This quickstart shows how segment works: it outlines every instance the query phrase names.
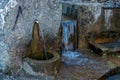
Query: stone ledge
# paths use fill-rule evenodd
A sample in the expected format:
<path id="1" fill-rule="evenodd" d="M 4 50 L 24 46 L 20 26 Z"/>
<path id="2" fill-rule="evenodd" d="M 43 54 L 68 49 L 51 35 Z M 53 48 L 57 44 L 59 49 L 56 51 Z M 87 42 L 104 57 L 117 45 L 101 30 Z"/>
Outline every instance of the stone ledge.
<path id="1" fill-rule="evenodd" d="M 102 2 L 101 3 L 99 2 L 84 2 L 80 3 L 82 2 L 77 2 L 65 1 L 61 1 L 62 5 L 63 4 L 76 5 L 76 6 L 81 5 L 91 5 L 95 4 L 98 5 L 96 4 L 100 5 L 101 4 L 103 8 L 120 8 L 120 2 L 104 2 L 106 3 Z"/>

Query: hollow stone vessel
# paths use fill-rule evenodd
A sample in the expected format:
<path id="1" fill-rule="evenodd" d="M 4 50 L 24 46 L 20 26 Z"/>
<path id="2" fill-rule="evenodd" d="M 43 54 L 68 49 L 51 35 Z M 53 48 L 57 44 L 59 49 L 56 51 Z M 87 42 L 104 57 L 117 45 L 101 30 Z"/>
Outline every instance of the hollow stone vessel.
<path id="1" fill-rule="evenodd" d="M 117 67 L 112 69 L 106 73 L 101 77 L 97 80 L 120 80 L 120 67 Z"/>
<path id="2" fill-rule="evenodd" d="M 39 26 L 37 22 L 35 22 L 33 28 L 32 40 L 30 42 L 27 50 L 26 53 L 24 60 L 24 64 L 23 69 L 27 72 L 34 75 L 34 74 L 37 75 L 35 74 L 39 75 L 40 73 L 48 75 L 55 75 L 59 72 L 60 66 L 60 55 L 57 53 L 53 51 L 47 50 L 45 49 L 45 45 L 41 43 L 43 42 L 39 41 L 41 40 L 39 34 Z"/>

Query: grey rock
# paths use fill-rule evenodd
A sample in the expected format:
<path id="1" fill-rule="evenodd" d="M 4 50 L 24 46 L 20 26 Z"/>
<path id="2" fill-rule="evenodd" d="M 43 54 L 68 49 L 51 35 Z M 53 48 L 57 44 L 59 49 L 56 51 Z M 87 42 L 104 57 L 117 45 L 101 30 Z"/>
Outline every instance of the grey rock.
<path id="1" fill-rule="evenodd" d="M 3 56 L 0 56 L 0 69 L 4 69 L 6 64 L 9 67 L 7 68 L 14 70 L 12 71 L 13 73 L 18 70 L 22 64 L 22 54 L 25 53 L 26 49 L 28 44 L 31 39 L 33 26 L 33 21 L 37 19 L 40 25 L 40 34 L 41 32 L 46 36 L 52 36 L 52 38 L 58 37 L 57 36 L 57 34 L 58 32 L 61 19 L 61 12 L 62 8 L 60 2 L 59 4 L 59 0 L 10 0 L 7 2 L 3 2 L 7 4 L 0 3 L 0 39 L 0 54 Z M 7 56 L 8 54 L 9 56 L 9 57 Z M 8 61 L 8 63 L 5 62 Z M 16 67 L 16 70 L 15 69 Z"/>
<path id="2" fill-rule="evenodd" d="M 0 41 L 0 56 L 1 54 L 0 59 L 0 70 L 4 70 L 6 68 L 7 62 L 9 59 L 9 55 L 7 51 L 8 47 L 8 45 L 2 41 Z"/>
<path id="3" fill-rule="evenodd" d="M 40 25 L 40 34 L 44 34 L 45 38 L 45 40 L 50 47 L 56 46 L 58 44 L 53 45 L 53 42 L 58 42 L 54 39 L 58 38 L 58 34 L 57 36 L 59 30 L 62 12 L 62 7 L 60 1 L 67 2 L 73 4 L 77 4 L 77 5 L 82 2 L 84 3 L 83 6 L 86 3 L 94 3 L 98 2 L 102 4 L 102 3 L 106 3 L 102 6 L 104 7 L 104 5 L 107 7 L 119 7 L 120 4 L 116 2 L 120 2 L 119 0 L 8 0 L 2 0 L 2 2 L 0 2 L 0 54 L 3 56 L 0 56 L 0 69 L 5 69 L 6 64 L 11 70 L 12 68 L 13 72 L 17 71 L 17 69 L 19 69 L 22 64 L 22 54 L 24 54 L 26 50 L 28 44 L 31 39 L 33 26 L 33 22 L 37 19 Z M 90 24 L 96 22 L 97 19 L 99 18 L 100 14 L 98 14 L 100 10 L 100 8 L 99 6 L 93 9 L 90 9 L 93 7 L 86 7 L 90 5 L 88 5 L 79 9 L 81 10 L 85 8 L 86 13 L 87 12 L 86 17 L 83 16 L 78 19 L 80 19 L 84 22 L 81 24 L 86 26 L 88 22 Z M 75 15 L 76 11 L 72 11 L 75 12 L 71 14 Z M 115 1 L 116 3 L 117 4 L 113 5 Z M 89 10 L 86 10 L 86 8 L 89 8 Z M 16 70 L 14 69 L 15 67 L 16 69 Z M 81 13 L 82 14 L 85 12 Z M 94 15 L 97 14 L 99 15 Z M 97 10 L 94 10 L 95 9 Z M 94 11 L 91 11 L 92 10 Z"/>

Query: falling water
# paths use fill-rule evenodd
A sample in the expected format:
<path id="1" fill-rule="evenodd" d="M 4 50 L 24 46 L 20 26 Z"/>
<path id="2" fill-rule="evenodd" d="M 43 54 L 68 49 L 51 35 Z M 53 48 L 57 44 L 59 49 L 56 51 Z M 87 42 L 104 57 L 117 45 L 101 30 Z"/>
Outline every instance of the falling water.
<path id="1" fill-rule="evenodd" d="M 74 21 L 70 20 L 72 21 L 69 20 L 65 20 L 67 21 L 62 21 L 61 26 L 62 24 L 61 28 L 62 26 L 62 55 L 64 56 L 71 57 L 71 58 L 76 56 L 76 54 L 72 53 L 71 50 L 74 50 L 74 41 L 75 40 L 74 35 L 75 36 L 74 32 L 75 34 L 75 30 L 74 30 L 76 26 L 77 21 L 73 20 Z M 72 40 L 70 39 L 73 38 L 74 40 Z"/>
<path id="2" fill-rule="evenodd" d="M 67 64 L 70 65 L 82 65 L 88 61 L 88 59 L 84 58 L 84 56 L 79 52 L 75 51 L 74 46 L 77 44 L 75 43 L 77 40 L 76 36 L 75 38 L 76 34 L 75 34 L 77 31 L 76 27 L 77 21 L 73 20 L 68 20 L 66 21 L 62 21 L 61 25 L 62 27 L 62 61 Z"/>
<path id="3" fill-rule="evenodd" d="M 62 27 L 63 31 L 62 36 L 63 36 L 62 41 L 63 46 L 61 47 L 63 48 L 62 51 L 64 51 L 73 50 L 74 48 L 74 42 L 71 41 L 74 41 L 76 39 L 73 40 L 74 36 L 75 37 L 74 32 L 75 34 L 75 30 L 74 30 L 76 26 L 76 21 L 75 20 L 71 21 L 67 20 L 68 21 L 62 21 Z"/>
<path id="4" fill-rule="evenodd" d="M 43 30 L 41 27 L 40 30 L 43 42 L 44 50 L 44 52 L 46 60 L 48 59 L 48 57 L 46 49 L 46 43 Z M 46 66 L 44 68 L 44 73 L 47 73 Z M 48 80 L 47 74 L 45 74 L 45 80 Z M 38 24 L 38 21 L 37 22 Z"/>
<path id="5" fill-rule="evenodd" d="M 46 42 L 44 37 L 44 33 L 42 29 L 43 28 L 40 28 L 40 32 L 42 37 L 44 49 L 44 53 L 47 61 L 48 57 L 46 49 Z M 36 19 L 37 23 L 40 23 L 37 21 Z"/>
<path id="6" fill-rule="evenodd" d="M 77 56 L 77 55 L 69 51 L 74 50 L 74 44 L 75 46 L 74 41 L 75 40 L 77 40 L 74 38 L 75 36 L 74 32 L 75 34 L 75 30 L 74 30 L 76 26 L 77 22 L 78 21 L 73 20 L 73 21 L 68 20 L 66 21 L 62 21 L 62 32 L 63 30 L 62 34 L 63 38 L 62 39 L 62 55 L 65 56 L 72 57 L 70 58 Z M 74 39 L 74 40 L 71 40 L 71 38 Z"/>
<path id="7" fill-rule="evenodd" d="M 113 15 L 112 10 L 108 9 L 106 9 L 105 12 L 105 26 L 108 31 L 111 27 L 111 16 Z"/>

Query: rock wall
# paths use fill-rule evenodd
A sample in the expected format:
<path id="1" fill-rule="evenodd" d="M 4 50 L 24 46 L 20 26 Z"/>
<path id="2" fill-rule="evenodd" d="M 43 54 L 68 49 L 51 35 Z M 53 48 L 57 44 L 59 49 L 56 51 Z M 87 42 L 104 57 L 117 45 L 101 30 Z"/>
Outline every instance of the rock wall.
<path id="1" fill-rule="evenodd" d="M 119 2 L 120 2 L 119 0 L 0 0 L 0 56 L 0 70 L 9 72 L 9 70 L 13 72 L 13 73 L 17 71 L 20 67 L 22 64 L 22 55 L 25 54 L 26 48 L 30 41 L 32 36 L 32 32 L 34 20 L 36 20 L 37 19 L 39 23 L 40 33 L 44 35 L 44 38 L 47 49 L 51 49 L 59 51 L 59 40 L 60 40 L 58 35 L 60 24 L 62 12 L 62 8 L 61 3 L 70 4 L 71 7 L 71 5 L 72 4 L 77 5 L 77 8 L 76 7 L 72 7 L 72 8 L 76 8 L 73 11 L 72 15 L 76 15 L 71 18 L 76 18 L 80 24 L 79 23 L 79 27 L 86 27 L 83 29 L 80 28 L 78 29 L 84 31 L 82 32 L 91 32 L 89 31 L 96 28 L 94 27 L 98 27 L 96 29 L 100 28 L 101 30 L 106 28 L 102 25 L 104 24 L 101 25 L 102 21 L 104 21 L 104 15 L 101 13 L 105 13 L 104 12 L 102 8 L 117 8 L 120 6 Z M 115 23 L 110 25 L 116 25 L 116 29 L 119 28 L 119 23 L 120 25 L 119 18 L 118 16 L 117 18 L 116 14 L 119 15 L 118 9 L 113 11 L 113 16 L 116 16 L 110 21 L 113 21 Z M 77 11 L 80 14 L 76 14 L 76 11 L 77 9 L 80 11 Z M 77 36 L 81 36 L 81 34 L 80 34 Z M 84 37 L 83 35 L 83 39 L 86 39 Z M 83 41 L 85 41 L 81 39 L 81 38 L 79 39 Z M 96 5 L 99 4 L 100 2 L 100 5 Z M 101 6 L 102 4 L 103 6 L 103 7 Z M 85 35 L 87 33 L 83 34 Z M 86 2 L 88 3 L 83 3 Z M 97 4 L 95 3 L 98 2 Z M 88 27 L 91 26 L 90 28 Z M 98 26 L 103 26 L 101 27 Z"/>
<path id="2" fill-rule="evenodd" d="M 58 32 L 61 19 L 61 5 L 59 2 L 59 0 L 2 0 L 2 2 L 0 2 L 0 55 L 3 55 L 1 56 L 0 57 L 0 70 L 6 71 L 8 71 L 8 69 L 13 72 L 17 71 L 20 67 L 22 64 L 22 55 L 25 54 L 26 48 L 30 41 L 32 36 L 32 32 L 34 20 L 38 20 L 40 27 L 39 25 L 40 30 L 40 34 L 43 34 L 45 37 L 46 42 L 57 38 L 57 34 Z M 52 42 L 51 44 L 54 46 Z M 49 43 L 48 44 L 49 46 Z M 7 67 L 7 70 L 6 69 Z"/>
<path id="3" fill-rule="evenodd" d="M 120 2 L 119 0 L 60 0 L 63 1 L 69 1 L 73 3 L 76 2 L 74 3 L 85 2 L 108 2 L 112 3 L 116 2 Z"/>
<path id="4" fill-rule="evenodd" d="M 91 3 L 93 4 L 85 5 L 87 4 L 79 5 L 78 10 L 77 21 L 78 19 L 78 33 L 79 31 L 78 36 L 78 48 L 87 48 L 88 42 L 87 43 L 87 38 L 88 34 L 92 32 L 93 33 L 99 33 L 103 27 L 104 25 L 104 18 L 103 20 L 104 17 L 102 13 L 103 13 L 102 6 L 101 4 L 97 3 Z"/>
<path id="5" fill-rule="evenodd" d="M 118 0 L 62 0 L 63 6 L 63 15 L 64 15 L 71 18 L 76 19 L 77 19 L 78 23 L 78 48 L 86 48 L 87 46 L 87 38 L 90 37 L 89 40 L 90 38 L 92 39 L 96 34 L 101 32 L 104 31 L 115 31 L 119 32 L 120 30 L 119 26 L 118 28 L 120 22 L 119 19 L 120 19 L 118 13 L 119 15 L 120 7 L 120 1 Z M 119 17 L 116 17 L 117 16 Z"/>

